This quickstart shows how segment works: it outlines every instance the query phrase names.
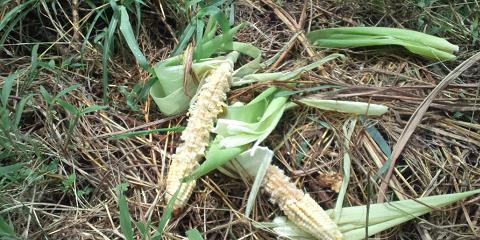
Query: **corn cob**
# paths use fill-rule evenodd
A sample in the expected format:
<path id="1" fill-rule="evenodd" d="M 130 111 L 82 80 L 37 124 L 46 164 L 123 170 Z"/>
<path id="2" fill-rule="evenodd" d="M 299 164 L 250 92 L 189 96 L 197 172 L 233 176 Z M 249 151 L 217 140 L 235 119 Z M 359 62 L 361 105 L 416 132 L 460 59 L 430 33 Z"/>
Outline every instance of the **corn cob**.
<path id="1" fill-rule="evenodd" d="M 213 127 L 216 117 L 222 110 L 225 104 L 226 96 L 226 92 L 229 90 L 232 77 L 233 65 L 229 60 L 217 67 L 205 78 L 204 83 L 200 88 L 194 102 L 190 107 L 189 112 L 189 119 L 186 127 L 181 136 L 182 143 L 177 147 L 176 152 L 173 156 L 169 171 L 167 175 L 165 200 L 168 202 L 180 186 L 180 180 L 185 177 L 191 174 L 194 168 L 198 165 L 198 161 L 203 157 L 206 147 L 209 141 L 210 132 Z M 191 181 L 188 183 L 183 184 L 177 196 L 173 209 L 177 211 L 184 207 L 193 190 L 196 181 Z"/>
<path id="2" fill-rule="evenodd" d="M 342 239 L 342 235 L 337 226 L 321 207 L 307 194 L 305 194 L 294 185 L 284 173 L 281 169 L 271 164 L 267 169 L 263 182 L 264 190 L 271 195 L 271 201 L 279 205 L 288 218 L 290 220 L 302 229 L 310 234 L 317 239 L 332 240 Z"/>

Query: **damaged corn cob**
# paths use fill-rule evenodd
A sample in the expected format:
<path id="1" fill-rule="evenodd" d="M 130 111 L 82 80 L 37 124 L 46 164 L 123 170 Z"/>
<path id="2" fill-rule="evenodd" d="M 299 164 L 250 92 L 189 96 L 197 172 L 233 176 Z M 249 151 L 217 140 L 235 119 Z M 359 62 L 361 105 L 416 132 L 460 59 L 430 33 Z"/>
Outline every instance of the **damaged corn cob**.
<path id="1" fill-rule="evenodd" d="M 181 185 L 181 179 L 191 174 L 194 168 L 198 165 L 198 161 L 202 158 L 209 141 L 210 132 L 213 126 L 217 116 L 222 110 L 225 104 L 226 94 L 230 87 L 233 69 L 233 61 L 226 61 L 215 68 L 212 71 L 205 79 L 203 84 L 198 91 L 196 99 L 189 109 L 189 119 L 186 127 L 181 136 L 182 143 L 177 147 L 176 152 L 173 156 L 169 171 L 167 175 L 165 200 L 170 201 L 173 195 Z M 195 181 L 191 181 L 183 184 L 177 196 L 173 209 L 177 211 L 185 206 L 187 201 L 191 194 L 195 185 Z"/>
<path id="2" fill-rule="evenodd" d="M 342 235 L 337 226 L 327 214 L 308 194 L 305 194 L 294 185 L 284 173 L 281 169 L 271 164 L 267 169 L 263 182 L 264 190 L 270 194 L 272 202 L 278 204 L 290 221 L 294 223 L 303 230 L 307 232 L 317 239 L 332 240 L 342 239 Z"/>

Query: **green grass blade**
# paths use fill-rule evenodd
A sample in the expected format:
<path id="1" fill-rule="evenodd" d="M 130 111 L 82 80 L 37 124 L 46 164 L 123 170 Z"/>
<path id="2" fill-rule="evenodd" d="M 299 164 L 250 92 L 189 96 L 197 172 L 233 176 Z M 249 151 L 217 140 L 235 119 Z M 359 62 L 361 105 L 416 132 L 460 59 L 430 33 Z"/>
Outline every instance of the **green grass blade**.
<path id="1" fill-rule="evenodd" d="M 36 1 L 37 0 L 29 0 L 29 1 L 22 3 L 12 9 L 4 15 L 3 16 L 1 20 L 0 18 L 0 30 L 1 32 L 8 23 L 10 21 L 15 18 L 16 15 L 21 12 L 32 3 Z"/>
<path id="2" fill-rule="evenodd" d="M 135 5 L 135 9 L 136 23 L 136 30 L 135 35 L 137 39 L 140 33 L 141 21 L 141 4 L 143 4 L 144 3 L 140 0 L 135 0 L 134 5 Z"/>
<path id="3" fill-rule="evenodd" d="M 28 9 L 23 11 L 18 17 L 13 20 L 3 32 L 3 34 L 0 39 L 0 49 L 2 49 L 4 45 L 4 44 L 8 37 L 11 31 L 17 26 L 18 26 L 18 23 L 22 21 L 23 18 L 31 11 L 32 11 L 32 8 L 28 8 Z"/>
<path id="4" fill-rule="evenodd" d="M 193 229 L 189 229 L 191 230 L 186 231 L 186 235 L 188 239 L 189 240 L 203 240 L 203 238 L 200 232 L 195 228 Z"/>
<path id="5" fill-rule="evenodd" d="M 31 94 L 27 96 L 22 98 L 18 105 L 16 107 L 15 114 L 15 118 L 13 126 L 13 129 L 17 130 L 20 123 L 21 117 L 26 104 L 35 94 Z"/>
<path id="6" fill-rule="evenodd" d="M 107 109 L 109 107 L 107 106 L 94 105 L 87 107 L 82 110 L 80 114 L 83 115 L 94 112 L 101 110 Z"/>
<path id="7" fill-rule="evenodd" d="M 140 49 L 132 28 L 131 24 L 129 20 L 128 12 L 124 6 L 120 6 L 119 9 L 121 14 L 120 29 L 127 43 L 127 44 L 134 55 L 136 60 L 143 69 L 148 70 L 151 68 L 147 61 L 147 60 Z"/>
<path id="8" fill-rule="evenodd" d="M 180 184 L 179 188 L 175 192 L 165 208 L 161 218 L 160 221 L 159 225 L 155 233 L 152 237 L 152 240 L 160 240 L 160 238 L 163 234 L 163 232 L 168 222 L 172 215 L 173 209 L 174 204 L 180 191 L 183 184 Z"/>
<path id="9" fill-rule="evenodd" d="M 26 166 L 22 163 L 15 163 L 15 164 L 4 166 L 0 166 L 0 177 L 5 177 L 8 179 L 13 181 L 15 179 L 11 176 L 13 176 L 13 172 L 14 173 Z"/>
<path id="10" fill-rule="evenodd" d="M 211 0 L 207 1 L 200 1 L 204 4 L 203 7 L 218 7 L 225 3 L 227 1 L 225 0 Z"/>
<path id="11" fill-rule="evenodd" d="M 106 9 L 100 9 L 96 14 L 89 27 L 86 34 L 80 50 L 82 57 L 84 52 L 84 51 L 89 39 L 92 32 L 95 27 L 97 22 L 100 17 L 102 17 L 105 10 Z"/>
<path id="12" fill-rule="evenodd" d="M 40 88 L 40 92 L 42 96 L 47 102 L 49 104 L 53 104 L 53 101 L 54 99 L 50 93 L 41 85 L 39 88 Z"/>
<path id="13" fill-rule="evenodd" d="M 143 240 L 147 240 L 148 238 L 147 239 L 148 233 L 148 228 L 146 224 L 142 222 L 134 222 L 135 225 L 139 232 L 141 236 L 141 239 Z"/>
<path id="14" fill-rule="evenodd" d="M 103 98 L 104 102 L 107 102 L 108 98 L 108 81 L 109 83 L 108 74 L 108 63 L 110 56 L 110 54 L 114 47 L 114 34 L 117 27 L 118 21 L 118 16 L 117 12 L 114 12 L 108 28 L 106 37 L 104 41 L 103 47 L 102 66 L 102 82 Z"/>
<path id="15" fill-rule="evenodd" d="M 30 85 L 38 75 L 38 67 L 40 66 L 41 62 L 39 58 L 38 57 L 38 52 L 39 44 L 35 44 L 32 48 L 31 59 L 31 65 L 29 69 L 26 77 L 24 81 L 21 81 L 20 86 L 19 94 L 23 94 L 25 91 Z"/>
<path id="16" fill-rule="evenodd" d="M 197 18 L 196 20 L 195 17 L 187 26 L 186 28 L 181 35 L 180 38 L 179 42 L 174 50 L 171 55 L 172 56 L 176 56 L 178 55 L 184 50 L 191 39 L 195 31 Z"/>
<path id="17" fill-rule="evenodd" d="M 233 36 L 236 32 L 240 30 L 240 28 L 244 26 L 243 25 L 239 25 L 222 34 L 215 37 L 211 40 L 201 45 L 197 45 L 194 50 L 197 55 L 201 59 L 207 58 L 209 57 L 219 49 L 220 49 L 225 46 L 229 46 L 231 42 L 229 36 Z"/>
<path id="18" fill-rule="evenodd" d="M 8 76 L 4 79 L 1 94 L 1 99 L 2 107 L 5 108 L 6 108 L 8 101 L 8 99 L 11 93 L 13 86 L 14 82 L 18 77 L 20 75 L 18 71 L 16 71 Z"/>
<path id="19" fill-rule="evenodd" d="M 55 101 L 55 100 L 59 99 L 70 92 L 75 90 L 81 85 L 77 83 L 78 84 L 75 84 L 66 88 L 61 91 L 55 96 L 53 100 Z"/>
<path id="20" fill-rule="evenodd" d="M 124 194 L 125 188 L 128 186 L 125 185 L 117 187 L 117 188 L 119 200 L 118 200 L 120 216 L 120 223 L 121 229 L 123 234 L 127 240 L 133 240 L 133 238 L 132 220 L 129 213 L 128 203 Z"/>
<path id="21" fill-rule="evenodd" d="M 1 217 L 0 218 L 0 238 L 3 237 L 5 237 L 6 239 L 13 238 L 11 239 L 16 239 L 16 234 L 13 226 L 11 225 Z"/>

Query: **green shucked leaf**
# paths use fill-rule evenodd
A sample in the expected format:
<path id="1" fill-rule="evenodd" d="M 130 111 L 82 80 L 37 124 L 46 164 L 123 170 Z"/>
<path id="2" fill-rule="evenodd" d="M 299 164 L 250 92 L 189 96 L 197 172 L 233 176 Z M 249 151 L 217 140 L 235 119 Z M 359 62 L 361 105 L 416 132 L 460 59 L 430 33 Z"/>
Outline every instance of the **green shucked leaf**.
<path id="1" fill-rule="evenodd" d="M 370 236 L 413 219 L 437 209 L 480 193 L 480 189 L 466 192 L 433 196 L 415 199 L 398 201 L 370 205 L 368 225 L 368 235 Z M 360 240 L 365 238 L 367 205 L 352 207 L 344 207 L 338 223 L 337 223 L 343 235 L 345 240 Z M 315 239 L 297 227 L 292 222 L 281 217 L 277 217 L 273 222 L 261 223 L 255 223 L 256 227 L 272 229 L 280 235 L 296 239 Z M 332 218 L 334 214 L 334 210 L 332 209 L 326 211 Z M 302 238 L 297 238 L 298 235 Z"/>
<path id="2" fill-rule="evenodd" d="M 458 51 L 458 46 L 450 43 L 444 39 L 427 34 L 411 30 L 381 27 L 341 27 L 337 28 L 331 28 L 318 30 L 307 33 L 308 40 L 314 45 L 318 47 L 335 48 L 345 48 L 388 45 L 397 45 L 402 46 L 412 53 L 416 54 L 428 59 L 442 61 L 455 59 L 454 53 Z"/>
<path id="3" fill-rule="evenodd" d="M 357 114 L 373 116 L 378 116 L 383 114 L 388 111 L 388 107 L 382 105 L 359 102 L 348 101 L 328 100 L 321 99 L 310 97 L 302 98 L 298 101 L 309 106 L 329 111 L 335 111 L 339 112 Z"/>

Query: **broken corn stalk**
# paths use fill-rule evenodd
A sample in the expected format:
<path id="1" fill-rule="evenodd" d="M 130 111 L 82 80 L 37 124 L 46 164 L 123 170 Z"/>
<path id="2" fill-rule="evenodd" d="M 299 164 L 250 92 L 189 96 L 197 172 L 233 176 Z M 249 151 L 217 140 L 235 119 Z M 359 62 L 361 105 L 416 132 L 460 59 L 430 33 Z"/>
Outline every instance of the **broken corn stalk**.
<path id="1" fill-rule="evenodd" d="M 267 169 L 263 182 L 263 186 L 266 192 L 270 193 L 272 202 L 276 203 L 284 212 L 290 221 L 294 222 L 300 228 L 318 239 L 331 240 L 342 239 L 342 235 L 338 227 L 322 208 L 307 194 L 304 193 L 295 186 L 284 173 L 284 172 L 274 165 L 270 165 Z"/>
<path id="2" fill-rule="evenodd" d="M 226 95 L 230 87 L 233 69 L 233 63 L 238 56 L 238 52 L 232 52 L 227 58 L 225 62 L 219 65 L 204 79 L 204 83 L 198 91 L 195 99 L 189 109 L 189 119 L 186 127 L 181 136 L 182 143 L 177 148 L 172 160 L 167 176 L 165 200 L 170 201 L 174 193 L 181 187 L 173 207 L 174 211 L 183 208 L 191 194 L 195 185 L 195 181 L 190 181 L 181 185 L 182 178 L 190 175 L 195 167 L 197 167 L 199 161 L 203 156 L 209 141 L 210 132 L 218 115 L 222 110 L 225 105 Z"/>

